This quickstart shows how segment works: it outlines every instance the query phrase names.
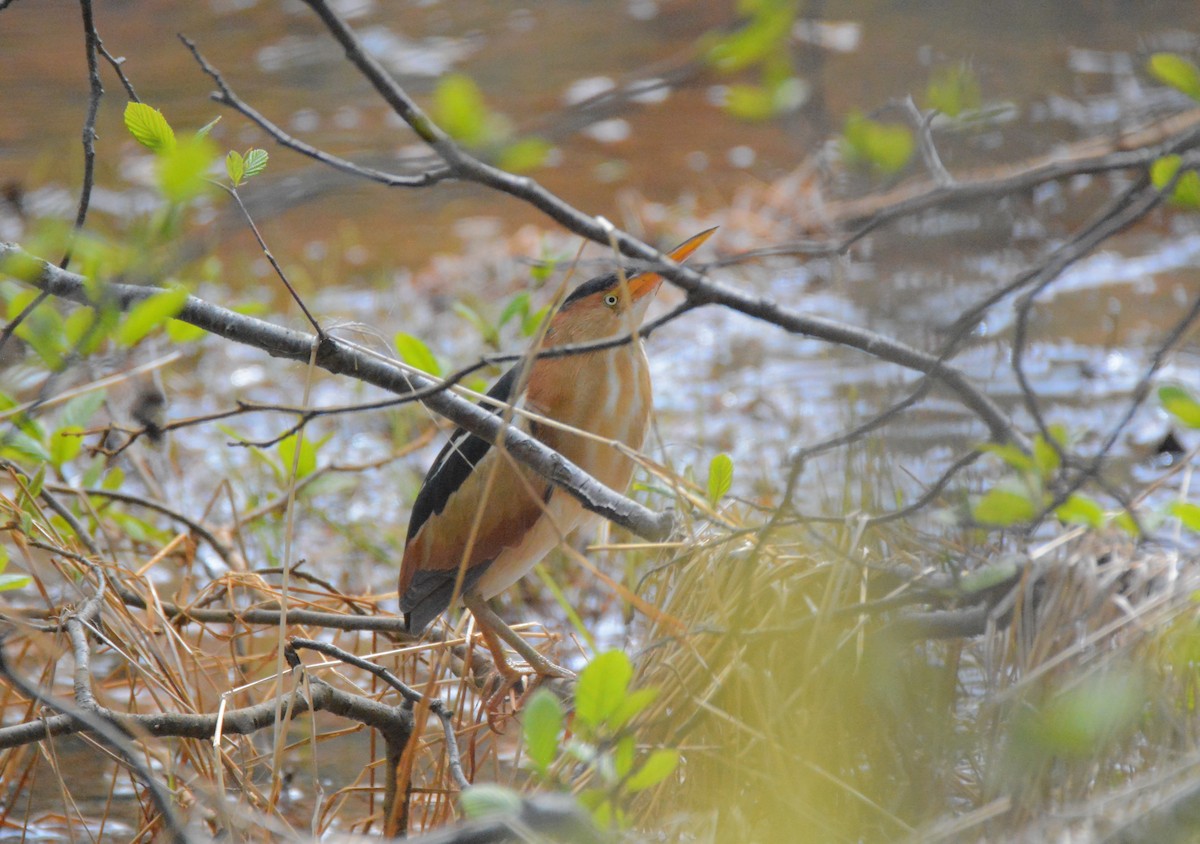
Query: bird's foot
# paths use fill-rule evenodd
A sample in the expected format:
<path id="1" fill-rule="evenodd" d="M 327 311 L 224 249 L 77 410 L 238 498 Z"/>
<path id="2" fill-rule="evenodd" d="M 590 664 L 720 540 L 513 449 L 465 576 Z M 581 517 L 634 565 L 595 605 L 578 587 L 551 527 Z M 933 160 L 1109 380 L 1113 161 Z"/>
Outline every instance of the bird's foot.
<path id="1" fill-rule="evenodd" d="M 536 666 L 524 661 L 516 662 L 507 659 L 497 660 L 494 679 L 485 686 L 486 691 L 485 708 L 489 725 L 494 732 L 501 733 L 504 720 L 520 711 L 532 692 L 546 679 L 575 680 L 575 673 L 542 657 Z M 495 689 L 490 689 L 494 683 Z"/>

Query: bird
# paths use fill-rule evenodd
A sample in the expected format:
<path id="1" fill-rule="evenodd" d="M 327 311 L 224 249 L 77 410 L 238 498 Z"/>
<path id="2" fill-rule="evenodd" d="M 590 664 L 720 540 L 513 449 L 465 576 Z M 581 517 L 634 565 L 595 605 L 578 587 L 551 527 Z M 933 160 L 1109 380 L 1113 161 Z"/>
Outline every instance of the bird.
<path id="1" fill-rule="evenodd" d="M 489 600 L 520 579 L 567 536 L 593 517 L 576 499 L 483 438 L 457 428 L 433 462 L 414 501 L 399 576 L 400 607 L 408 633 L 417 637 L 458 598 L 472 615 L 497 668 L 509 688 L 519 682 L 523 671 L 507 660 L 501 640 L 510 646 L 536 676 L 571 678 L 573 673 L 547 659 L 517 634 L 487 605 Z M 550 317 L 539 348 L 594 343 L 627 335 L 631 341 L 603 349 L 550 357 L 529 355 L 502 375 L 487 393 L 489 410 L 508 416 L 516 407 L 531 413 L 512 417 L 514 424 L 615 491 L 624 492 L 632 476 L 635 461 L 608 441 L 617 441 L 635 452 L 641 448 L 648 431 L 652 400 L 649 364 L 637 332 L 663 281 L 654 271 L 630 269 L 594 277 L 575 288 Z M 715 228 L 697 234 L 667 254 L 682 263 L 711 236 Z"/>

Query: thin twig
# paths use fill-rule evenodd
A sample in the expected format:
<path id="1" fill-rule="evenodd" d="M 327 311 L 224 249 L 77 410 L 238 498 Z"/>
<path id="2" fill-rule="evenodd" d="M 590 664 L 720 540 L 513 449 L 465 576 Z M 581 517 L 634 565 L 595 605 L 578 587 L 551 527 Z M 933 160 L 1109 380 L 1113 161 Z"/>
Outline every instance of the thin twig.
<path id="1" fill-rule="evenodd" d="M 850 521 L 860 522 L 864 526 L 874 526 L 909 517 L 930 504 L 940 495 L 957 474 L 974 463 L 984 452 L 973 450 L 956 459 L 912 504 L 892 511 L 864 518 L 847 515 L 842 517 L 809 515 L 797 513 L 795 518 L 801 523 L 845 524 Z"/>
<path id="2" fill-rule="evenodd" d="M 669 535 L 674 518 L 669 512 L 657 513 L 603 485 L 575 465 L 517 427 L 506 425 L 499 416 L 445 391 L 435 391 L 422 399 L 426 405 L 471 433 L 493 443 L 503 429 L 505 447 L 512 456 L 576 498 L 587 509 L 622 525 L 643 538 L 657 540 Z M 176 318 L 228 339 L 264 350 L 273 356 L 304 362 L 310 357 L 316 337 L 218 307 L 190 295 Z M 437 387 L 427 377 L 406 372 L 392 362 L 368 355 L 330 336 L 319 342 L 316 364 L 332 374 L 345 375 L 402 395 Z M 91 303 L 85 278 L 40 261 L 40 276 L 27 281 L 60 297 L 84 304 Z M 111 283 L 104 289 L 114 305 L 124 310 L 162 290 L 156 287 Z M 32 258 L 13 245 L 0 243 L 0 263 L 14 254 Z"/>
<path id="3" fill-rule="evenodd" d="M 193 533 L 203 539 L 224 562 L 232 566 L 232 549 L 220 540 L 203 524 L 159 502 L 132 494 L 98 488 L 77 488 L 56 484 L 46 484 L 45 488 L 55 492 L 73 494 L 83 496 L 95 496 L 123 502 L 154 511 L 185 526 Z"/>
<path id="4" fill-rule="evenodd" d="M 423 187 L 434 184 L 448 177 L 450 171 L 444 167 L 411 176 L 394 174 L 359 165 L 311 146 L 295 138 L 236 96 L 219 72 L 207 62 L 194 42 L 185 36 L 179 35 L 180 40 L 193 55 L 203 71 L 213 79 L 219 90 L 212 94 L 212 99 L 237 111 L 259 126 L 279 144 L 340 171 L 393 187 Z"/>
<path id="5" fill-rule="evenodd" d="M 175 812 L 171 795 L 147 767 L 139 759 L 121 725 L 109 718 L 104 710 L 87 708 L 79 703 L 72 703 L 47 694 L 15 672 L 7 660 L 4 647 L 5 637 L 0 634 L 0 673 L 21 695 L 60 714 L 13 727 L 0 728 L 0 747 L 11 747 L 39 739 L 30 737 L 13 743 L 6 743 L 5 738 L 14 738 L 21 733 L 42 733 L 41 738 L 73 732 L 86 731 L 96 736 L 116 754 L 122 762 L 145 786 L 173 842 L 185 844 L 189 841 L 183 822 Z"/>
<path id="6" fill-rule="evenodd" d="M 932 123 L 938 112 L 934 109 L 923 115 L 910 93 L 904 100 L 904 107 L 917 130 L 918 146 L 922 159 L 934 182 L 940 187 L 951 187 L 954 183 L 954 179 L 943 164 L 932 137 Z"/>
<path id="7" fill-rule="evenodd" d="M 1004 413 L 959 371 L 938 361 L 935 357 L 869 331 L 781 308 L 778 304 L 706 278 L 702 274 L 678 264 L 644 242 L 620 230 L 614 230 L 608 221 L 584 214 L 528 177 L 517 176 L 478 160 L 463 150 L 439 127 L 364 48 L 358 38 L 324 0 L 305 0 L 345 51 L 348 59 L 413 131 L 441 157 L 454 177 L 471 181 L 522 200 L 576 234 L 603 245 L 611 243 L 626 257 L 651 262 L 656 272 L 687 293 L 693 306 L 719 304 L 795 333 L 855 348 L 890 362 L 929 374 L 942 381 L 959 400 L 984 420 L 992 439 L 1002 443 L 1014 439 L 1014 432 Z"/>
<path id="8" fill-rule="evenodd" d="M 85 53 L 88 71 L 89 85 L 88 105 L 81 137 L 84 155 L 84 172 L 71 239 L 58 265 L 60 269 L 66 269 L 70 264 L 74 247 L 74 238 L 82 230 L 87 218 L 95 179 L 95 128 L 99 107 L 104 91 L 98 70 L 97 51 L 100 40 L 95 27 L 91 0 L 80 0 L 85 40 Z M 0 352 L 19 327 L 45 300 L 44 291 L 39 291 L 38 295 L 0 331 Z M 72 357 L 67 354 L 42 385 L 35 400 L 25 415 L 34 411 L 51 391 L 58 376 L 65 371 Z M 75 345 L 77 349 L 90 340 L 100 321 L 96 320 Z M 6 445 L 11 435 L 7 433 L 0 440 L 0 447 Z"/>
<path id="9" fill-rule="evenodd" d="M 236 188 L 215 182 L 217 186 L 228 193 L 234 200 L 237 206 L 242 213 L 261 251 L 268 261 L 283 285 L 293 300 L 298 306 L 320 339 L 324 339 L 325 332 L 287 277 L 285 272 L 267 245 L 259 229 Z"/>
<path id="10" fill-rule="evenodd" d="M 441 698 L 428 698 L 405 683 L 385 668 L 330 644 L 292 636 L 288 641 L 291 648 L 312 650 L 368 672 L 384 682 L 400 693 L 409 704 L 416 704 L 425 701 L 429 708 L 441 721 L 447 747 L 447 760 L 452 777 L 461 790 L 471 786 L 463 771 L 461 758 L 453 725 L 453 713 Z"/>

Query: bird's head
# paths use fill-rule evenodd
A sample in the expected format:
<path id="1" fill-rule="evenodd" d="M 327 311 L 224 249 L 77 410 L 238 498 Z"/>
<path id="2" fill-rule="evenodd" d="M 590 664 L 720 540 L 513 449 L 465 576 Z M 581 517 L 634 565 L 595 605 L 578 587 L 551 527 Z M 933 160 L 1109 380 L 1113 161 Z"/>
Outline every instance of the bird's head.
<path id="1" fill-rule="evenodd" d="M 611 273 L 592 279 L 580 285 L 568 296 L 552 318 L 547 334 L 547 341 L 553 345 L 593 342 L 628 333 L 640 325 L 663 280 L 657 273 L 629 270 L 625 274 Z M 677 262 L 683 262 L 717 230 L 713 228 L 697 234 L 670 252 L 668 257 Z"/>

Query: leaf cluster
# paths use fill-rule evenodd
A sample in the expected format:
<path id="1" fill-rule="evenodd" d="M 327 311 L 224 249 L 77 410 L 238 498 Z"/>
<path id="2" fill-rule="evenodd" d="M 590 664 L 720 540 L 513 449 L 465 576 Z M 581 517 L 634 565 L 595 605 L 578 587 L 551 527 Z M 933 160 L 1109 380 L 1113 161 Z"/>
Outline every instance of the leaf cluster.
<path id="1" fill-rule="evenodd" d="M 672 749 L 640 750 L 631 724 L 659 697 L 658 688 L 632 689 L 633 667 L 627 655 L 617 650 L 598 654 L 580 673 L 575 693 L 575 706 L 570 725 L 561 701 L 548 690 L 538 689 L 524 707 L 522 724 L 526 755 L 536 776 L 544 782 L 562 781 L 569 771 L 578 780 L 589 774 L 593 783 L 579 793 L 580 802 L 589 809 L 598 826 L 624 828 L 628 825 L 627 802 L 635 795 L 659 784 L 673 773 L 679 761 L 679 753 Z"/>

